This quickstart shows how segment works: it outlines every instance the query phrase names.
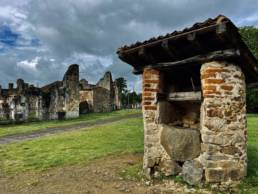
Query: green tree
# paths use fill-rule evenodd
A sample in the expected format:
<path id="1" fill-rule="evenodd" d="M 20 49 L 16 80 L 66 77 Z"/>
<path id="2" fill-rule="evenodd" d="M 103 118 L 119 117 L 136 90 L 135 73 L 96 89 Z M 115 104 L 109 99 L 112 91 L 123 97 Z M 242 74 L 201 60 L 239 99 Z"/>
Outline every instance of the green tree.
<path id="1" fill-rule="evenodd" d="M 120 77 L 116 79 L 115 80 L 116 84 L 118 88 L 118 90 L 120 94 L 124 92 L 127 88 L 127 81 L 124 79 L 126 78 Z"/>
<path id="2" fill-rule="evenodd" d="M 244 27 L 240 27 L 239 31 L 242 36 L 242 38 L 249 48 L 256 58 L 258 59 L 258 28 L 256 28 L 252 26 L 248 26 Z M 258 90 L 257 88 L 247 89 L 247 111 L 250 112 L 258 112 Z"/>
<path id="3" fill-rule="evenodd" d="M 242 36 L 242 38 L 254 55 L 258 60 L 258 28 L 256 28 L 252 26 L 245 26 L 247 27 L 243 27 L 239 28 L 239 31 Z"/>

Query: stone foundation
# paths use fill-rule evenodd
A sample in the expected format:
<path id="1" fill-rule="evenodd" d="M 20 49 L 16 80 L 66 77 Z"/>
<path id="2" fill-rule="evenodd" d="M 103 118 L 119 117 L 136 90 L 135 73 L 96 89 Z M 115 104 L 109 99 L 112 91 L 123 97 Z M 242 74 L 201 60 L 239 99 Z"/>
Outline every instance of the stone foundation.
<path id="1" fill-rule="evenodd" d="M 165 99 L 161 100 L 157 99 L 158 93 L 166 94 L 166 88 L 171 88 L 165 84 L 164 73 L 157 70 L 144 68 L 143 79 L 143 99 L 142 103 L 143 107 L 144 123 L 144 162 L 143 166 L 145 174 L 150 176 L 157 172 L 161 172 L 167 175 L 174 175 L 181 172 L 185 181 L 193 185 L 203 182 L 216 183 L 228 183 L 241 180 L 246 174 L 247 164 L 246 141 L 246 120 L 245 97 L 245 79 L 241 69 L 235 64 L 224 62 L 213 61 L 202 65 L 201 70 L 201 82 L 202 98 L 201 102 L 172 102 Z"/>

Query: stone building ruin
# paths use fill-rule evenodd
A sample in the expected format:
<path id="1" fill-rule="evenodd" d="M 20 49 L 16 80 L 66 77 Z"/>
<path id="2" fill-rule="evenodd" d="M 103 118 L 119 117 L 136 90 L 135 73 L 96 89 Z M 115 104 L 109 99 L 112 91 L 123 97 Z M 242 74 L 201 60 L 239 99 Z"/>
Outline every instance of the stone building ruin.
<path id="1" fill-rule="evenodd" d="M 8 89 L 4 89 L 0 88 L 0 121 L 10 121 L 21 122 L 31 120 L 43 120 L 60 119 L 75 118 L 79 116 L 79 65 L 71 65 L 66 72 L 62 81 L 57 81 L 45 86 L 41 88 L 30 85 L 26 83 L 21 79 L 17 79 L 17 86 L 15 89 L 13 84 L 11 82 Z"/>
<path id="2" fill-rule="evenodd" d="M 184 180 L 190 184 L 198 184 L 202 182 L 222 184 L 229 184 L 237 182 L 245 177 L 247 173 L 247 152 L 246 139 L 247 135 L 246 116 L 246 87 L 258 82 L 258 62 L 242 40 L 237 28 L 226 16 L 219 16 L 213 19 L 209 19 L 202 23 L 197 23 L 189 28 L 142 42 L 120 48 L 117 52 L 120 59 L 133 66 L 135 74 L 142 74 L 144 133 L 144 161 L 143 168 L 145 173 L 150 176 L 161 172 L 167 175 L 175 175 L 181 172 Z"/>
<path id="3" fill-rule="evenodd" d="M 118 89 L 116 82 L 113 81 L 111 72 L 106 72 L 102 78 L 95 84 L 97 85 L 89 84 L 88 81 L 84 79 L 80 80 L 80 111 L 82 114 L 90 112 L 109 112 L 113 110 L 120 109 L 121 107 L 120 95 Z"/>
<path id="4" fill-rule="evenodd" d="M 3 89 L 0 85 L 0 123 L 19 122 L 38 120 L 68 119 L 73 118 L 77 118 L 81 112 L 81 114 L 89 112 L 106 112 L 111 111 L 120 107 L 120 100 L 117 88 L 115 84 L 112 80 L 112 76 L 110 72 L 107 72 L 103 78 L 95 85 L 88 84 L 86 80 L 79 81 L 79 65 L 74 64 L 69 67 L 64 76 L 62 81 L 57 81 L 40 88 L 26 83 L 21 79 L 17 79 L 17 86 L 15 89 L 13 83 L 10 83 L 8 89 Z"/>

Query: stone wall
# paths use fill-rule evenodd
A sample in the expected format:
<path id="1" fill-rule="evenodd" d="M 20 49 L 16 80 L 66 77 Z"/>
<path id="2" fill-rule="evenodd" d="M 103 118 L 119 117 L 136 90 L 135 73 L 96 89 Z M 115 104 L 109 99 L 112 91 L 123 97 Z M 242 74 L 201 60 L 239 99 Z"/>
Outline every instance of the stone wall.
<path id="1" fill-rule="evenodd" d="M 92 89 L 88 89 L 86 90 L 80 90 L 80 101 L 81 113 L 84 114 L 89 112 L 93 112 L 94 111 L 93 106 L 94 108 L 93 99 L 93 91 Z"/>
<path id="2" fill-rule="evenodd" d="M 70 65 L 68 69 L 64 76 L 63 81 L 63 88 L 67 88 L 65 90 L 65 99 L 64 105 L 66 114 L 66 118 L 75 118 L 79 117 L 79 105 L 80 101 L 79 90 L 79 66 L 77 65 Z"/>
<path id="3" fill-rule="evenodd" d="M 203 64 L 201 70 L 201 77 L 203 100 L 198 102 L 185 101 L 181 102 L 173 102 L 169 101 L 165 98 L 161 99 L 157 99 L 158 93 L 163 94 L 166 92 L 165 88 L 171 86 L 166 86 L 165 79 L 165 73 L 153 69 L 145 68 L 143 74 L 143 97 L 142 104 L 144 120 L 144 155 L 143 168 L 146 175 L 151 176 L 161 172 L 167 175 L 173 175 L 182 172 L 183 179 L 190 184 L 198 184 L 202 182 L 230 184 L 233 182 L 241 180 L 246 174 L 247 164 L 246 141 L 246 120 L 245 97 L 245 79 L 240 67 L 231 63 L 215 61 Z"/>
<path id="4" fill-rule="evenodd" d="M 110 96 L 110 91 L 105 88 L 99 87 L 95 87 L 93 90 L 93 105 L 94 103 L 93 110 L 95 112 L 109 112 L 113 110 L 113 107 L 111 103 L 112 99 Z"/>
<path id="5" fill-rule="evenodd" d="M 199 159 L 204 167 L 205 173 L 205 180 L 208 182 L 220 182 L 235 181 L 239 180 L 245 176 L 247 171 L 246 132 L 247 134 L 246 121 L 246 105 L 245 98 L 246 94 L 245 87 L 245 79 L 240 67 L 234 64 L 225 62 L 213 62 L 202 64 L 201 73 L 203 96 L 201 124 L 202 153 Z"/>
<path id="6" fill-rule="evenodd" d="M 170 175 L 174 174 L 178 172 L 178 166 L 171 159 L 164 149 L 160 143 L 160 135 L 161 129 L 159 125 L 163 120 L 164 117 L 160 117 L 166 109 L 167 111 L 165 102 L 157 103 L 157 93 L 162 93 L 163 89 L 163 78 L 162 73 L 156 70 L 150 69 L 144 69 L 143 78 L 143 86 L 142 107 L 144 119 L 144 156 L 143 167 L 145 175 L 150 176 L 156 172 L 161 171 L 165 173 L 166 175 Z"/>
<path id="7" fill-rule="evenodd" d="M 90 112 L 109 112 L 113 110 L 118 109 L 121 107 L 120 95 L 118 91 L 118 89 L 115 82 L 113 82 L 111 73 L 110 72 L 106 72 L 102 78 L 98 81 L 96 85 L 90 84 L 84 79 L 83 78 L 80 82 L 80 104 L 81 110 L 86 110 L 84 111 L 80 111 L 85 113 Z M 88 105 L 88 111 L 86 111 L 87 107 Z"/>

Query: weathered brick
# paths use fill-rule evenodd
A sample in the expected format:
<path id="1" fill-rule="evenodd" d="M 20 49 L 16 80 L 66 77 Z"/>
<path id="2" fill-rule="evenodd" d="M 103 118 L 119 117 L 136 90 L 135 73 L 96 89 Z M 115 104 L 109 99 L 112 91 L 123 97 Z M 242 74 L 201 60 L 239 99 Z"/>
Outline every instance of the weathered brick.
<path id="1" fill-rule="evenodd" d="M 149 92 L 144 92 L 143 94 L 144 98 L 146 96 L 152 96 L 154 94 Z"/>
<path id="2" fill-rule="evenodd" d="M 145 97 L 144 96 L 143 101 L 152 101 L 156 99 L 153 97 Z"/>
<path id="3" fill-rule="evenodd" d="M 214 85 L 205 85 L 203 89 L 204 90 L 209 90 L 216 91 L 216 86 Z"/>
<path id="4" fill-rule="evenodd" d="M 214 98 L 216 96 L 208 94 L 203 94 L 203 97 L 206 98 Z"/>
<path id="5" fill-rule="evenodd" d="M 143 80 L 144 85 L 145 83 L 149 83 L 158 84 L 159 82 L 159 80 L 152 80 L 147 79 Z"/>
<path id="6" fill-rule="evenodd" d="M 201 79 L 214 78 L 216 77 L 216 74 L 215 73 L 211 73 L 207 74 L 209 73 L 205 73 L 201 75 Z"/>
<path id="7" fill-rule="evenodd" d="M 159 70 L 151 69 L 144 69 L 144 74 L 147 75 L 160 75 L 160 71 Z"/>
<path id="8" fill-rule="evenodd" d="M 144 108 L 146 110 L 157 110 L 157 106 L 151 105 L 153 106 L 149 105 L 145 105 Z"/>
<path id="9" fill-rule="evenodd" d="M 233 86 L 227 85 L 221 85 L 221 89 L 225 90 L 230 91 L 233 89 Z"/>
<path id="10" fill-rule="evenodd" d="M 143 101 L 143 103 L 141 104 L 146 105 L 151 105 L 153 103 L 150 101 Z"/>
<path id="11" fill-rule="evenodd" d="M 151 87 L 151 84 L 144 84 L 144 86 L 145 88 L 150 87 Z"/>
<path id="12" fill-rule="evenodd" d="M 220 92 L 211 90 L 204 90 L 204 95 L 214 94 L 213 95 L 215 94 L 218 95 L 222 94 Z"/>
<path id="13" fill-rule="evenodd" d="M 158 92 L 159 91 L 156 87 L 155 89 L 153 88 L 144 88 L 144 91 L 147 92 Z"/>
<path id="14" fill-rule="evenodd" d="M 209 73 L 207 74 L 212 73 L 218 73 L 227 72 L 231 72 L 229 70 L 222 68 L 207 68 L 205 71 L 205 73 Z"/>
<path id="15" fill-rule="evenodd" d="M 205 79 L 205 84 L 221 84 L 226 82 L 222 79 Z"/>

